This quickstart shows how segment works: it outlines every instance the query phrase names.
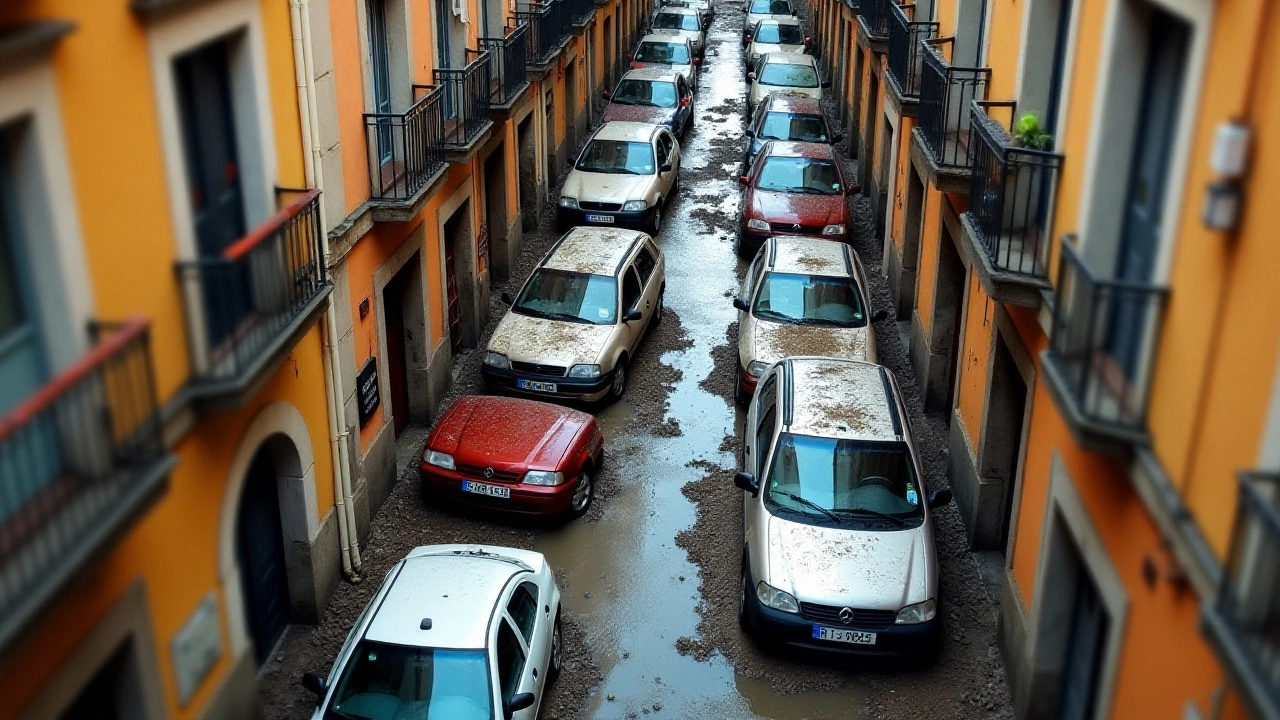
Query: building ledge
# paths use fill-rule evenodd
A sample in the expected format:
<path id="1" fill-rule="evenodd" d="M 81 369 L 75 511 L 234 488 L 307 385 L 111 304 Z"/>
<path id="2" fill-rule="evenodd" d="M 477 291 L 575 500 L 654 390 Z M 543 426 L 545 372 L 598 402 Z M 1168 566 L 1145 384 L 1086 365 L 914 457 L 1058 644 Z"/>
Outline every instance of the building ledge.
<path id="1" fill-rule="evenodd" d="M 588 27 L 594 22 L 596 14 L 596 10 L 594 7 L 581 18 L 575 21 L 571 21 L 571 27 L 574 34 L 580 35 L 585 32 Z"/>
<path id="2" fill-rule="evenodd" d="M 1004 270 L 995 266 L 980 239 L 980 233 L 973 223 L 970 213 L 966 212 L 960 216 L 961 233 L 961 244 L 966 255 L 971 261 L 971 266 L 976 268 L 984 290 L 989 297 L 997 302 L 1025 307 L 1035 310 L 1040 306 L 1042 291 L 1053 289 L 1048 277 L 1041 277 Z"/>
<path id="3" fill-rule="evenodd" d="M 470 140 L 463 144 L 445 143 L 444 148 L 444 154 L 447 162 L 453 164 L 467 164 L 488 141 L 492 133 L 494 123 L 491 119 L 487 119 L 484 126 L 472 136 Z"/>
<path id="4" fill-rule="evenodd" d="M 519 109 L 523 107 L 532 96 L 532 83 L 526 80 L 518 91 L 509 97 L 507 101 L 501 104 L 491 104 L 489 110 L 491 117 L 496 121 L 501 121 L 509 119 Z"/>
<path id="5" fill-rule="evenodd" d="M 894 108 L 898 115 L 917 119 L 919 111 L 919 96 L 908 96 L 904 95 L 898 85 L 896 77 L 890 72 L 885 72 L 886 81 L 884 84 L 887 103 Z"/>
<path id="6" fill-rule="evenodd" d="M 62 38 L 74 31 L 75 24 L 67 21 L 57 20 L 39 20 L 0 30 L 0 67 L 12 67 L 24 62 L 34 60 L 39 61 L 48 58 Z"/>
<path id="7" fill-rule="evenodd" d="M 558 41 L 555 49 L 544 58 L 530 58 L 526 64 L 527 74 L 530 81 L 539 81 L 544 79 L 554 70 L 567 47 L 572 36 L 566 36 Z"/>
<path id="8" fill-rule="evenodd" d="M 940 191 L 968 195 L 970 188 L 970 171 L 968 167 L 941 166 L 923 140 L 920 127 L 915 127 L 912 132 L 910 155 L 913 163 L 920 174 Z"/>
<path id="9" fill-rule="evenodd" d="M 1133 455 L 1135 448 L 1150 445 L 1150 436 L 1145 427 L 1139 428 L 1125 427 L 1099 421 L 1087 416 L 1077 402 L 1065 370 L 1056 354 L 1049 349 L 1041 353 L 1042 376 L 1050 395 L 1077 444 L 1084 450 L 1124 460 L 1130 459 Z"/>
<path id="10" fill-rule="evenodd" d="M 1201 619 L 1202 631 L 1240 690 L 1239 694 L 1252 712 L 1250 716 L 1265 720 L 1280 720 L 1280 704 L 1271 681 L 1262 674 L 1262 669 L 1243 645 L 1237 629 L 1215 601 L 1204 602 Z"/>
<path id="11" fill-rule="evenodd" d="M 865 22 L 864 16 L 860 14 L 857 21 L 857 43 L 860 48 L 869 49 L 874 53 L 883 54 L 887 53 L 888 49 L 888 35 L 872 35 Z"/>

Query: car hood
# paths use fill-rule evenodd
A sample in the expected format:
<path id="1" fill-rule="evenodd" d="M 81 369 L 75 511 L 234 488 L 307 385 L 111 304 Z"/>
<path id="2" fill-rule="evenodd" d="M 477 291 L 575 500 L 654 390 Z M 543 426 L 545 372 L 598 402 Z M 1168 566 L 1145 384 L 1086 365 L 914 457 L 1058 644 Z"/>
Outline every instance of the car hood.
<path id="1" fill-rule="evenodd" d="M 868 531 L 801 524 L 771 515 L 768 524 L 768 583 L 793 595 L 798 601 L 863 609 L 896 610 L 935 595 L 931 573 L 928 567 L 929 540 L 922 528 L 888 531 Z"/>
<path id="2" fill-rule="evenodd" d="M 529 317 L 508 311 L 499 324 L 489 342 L 487 349 L 507 356 L 510 361 L 526 362 L 569 367 L 575 364 L 595 364 L 608 339 L 615 329 L 614 325 L 595 325 Z"/>
<path id="3" fill-rule="evenodd" d="M 693 64 L 683 64 L 661 63 L 646 61 L 633 61 L 630 65 L 631 69 L 636 69 L 652 67 L 659 68 L 669 68 L 679 73 L 692 85 L 693 81 L 692 75 L 693 69 Z"/>
<path id="4" fill-rule="evenodd" d="M 844 195 L 817 195 L 757 190 L 751 192 L 748 217 L 764 219 L 772 223 L 787 223 L 807 225 L 821 225 L 841 223 L 845 222 L 845 211 L 846 201 Z"/>
<path id="5" fill-rule="evenodd" d="M 754 41 L 748 49 L 748 58 L 768 53 L 779 52 L 787 52 L 800 54 L 806 50 L 803 44 L 796 45 L 786 44 L 756 43 Z"/>
<path id="6" fill-rule="evenodd" d="M 807 355 L 853 359 L 872 362 L 877 362 L 872 344 L 868 342 L 869 326 L 850 328 L 780 323 L 754 318 L 752 323 L 747 323 L 740 344 L 744 369 L 754 360 L 771 364 L 785 357 Z"/>
<path id="7" fill-rule="evenodd" d="M 477 398 L 465 398 L 453 407 L 433 432 L 428 447 L 451 454 L 458 464 L 520 472 L 529 468 L 555 470 L 587 420 L 586 416 L 554 406 L 522 408 L 514 424 L 508 408 L 487 407 Z"/>
<path id="8" fill-rule="evenodd" d="M 686 30 L 674 28 L 658 28 L 651 31 L 653 35 L 662 35 L 682 37 L 689 39 L 692 44 L 700 44 L 702 36 L 700 30 Z"/>
<path id="9" fill-rule="evenodd" d="M 631 105 L 616 103 L 609 103 L 605 109 L 602 122 L 621 121 L 629 121 L 659 124 L 669 124 L 675 115 L 676 108 L 663 108 L 641 105 Z"/>
<path id="10" fill-rule="evenodd" d="M 645 199 L 646 194 L 656 179 L 656 175 L 613 174 L 607 173 L 593 173 L 574 170 L 569 173 L 561 192 L 561 196 L 596 202 L 624 203 L 628 200 Z"/>

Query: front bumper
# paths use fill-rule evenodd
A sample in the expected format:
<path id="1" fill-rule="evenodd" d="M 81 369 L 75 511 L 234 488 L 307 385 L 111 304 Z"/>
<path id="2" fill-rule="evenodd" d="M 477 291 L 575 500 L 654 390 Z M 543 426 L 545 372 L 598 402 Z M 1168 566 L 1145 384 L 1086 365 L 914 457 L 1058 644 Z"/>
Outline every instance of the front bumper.
<path id="1" fill-rule="evenodd" d="M 610 227 L 622 227 L 640 230 L 644 230 L 651 226 L 657 205 L 649 207 L 642 211 L 602 211 L 557 207 L 557 221 L 559 228 L 563 231 L 575 226 Z M 613 217 L 614 223 L 587 222 L 586 215 Z"/>
<path id="2" fill-rule="evenodd" d="M 481 478 L 471 478 L 456 472 L 420 462 L 419 469 L 423 497 L 428 500 L 441 500 L 517 514 L 554 516 L 568 513 L 572 505 L 572 499 L 576 486 L 576 478 L 571 478 L 557 486 L 528 485 L 521 483 L 501 483 Z M 510 490 L 510 498 L 499 498 L 462 491 L 462 483 L 467 480 L 505 487 Z"/>
<path id="3" fill-rule="evenodd" d="M 599 378 L 577 378 L 546 376 L 532 373 L 518 372 L 509 368 L 503 369 L 481 364 L 481 374 L 487 389 L 543 399 L 556 398 L 592 402 L 602 399 L 607 393 L 613 378 L 613 372 L 603 373 Z M 517 387 L 517 379 L 549 383 L 555 383 L 556 393 L 525 390 Z"/>

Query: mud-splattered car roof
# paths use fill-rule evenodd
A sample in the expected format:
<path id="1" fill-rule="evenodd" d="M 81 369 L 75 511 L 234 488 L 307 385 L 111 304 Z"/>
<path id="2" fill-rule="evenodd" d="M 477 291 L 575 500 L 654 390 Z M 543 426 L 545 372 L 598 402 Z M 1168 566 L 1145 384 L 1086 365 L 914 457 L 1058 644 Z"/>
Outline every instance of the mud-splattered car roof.
<path id="1" fill-rule="evenodd" d="M 902 428 L 895 401 L 891 398 L 890 381 L 886 370 L 879 365 L 861 361 L 814 357 L 794 357 L 786 359 L 792 373 L 790 398 L 791 418 L 788 429 L 793 433 L 825 437 L 875 441 L 893 441 L 901 438 Z"/>
<path id="2" fill-rule="evenodd" d="M 543 267 L 556 270 L 611 276 L 615 276 L 621 263 L 635 246 L 637 240 L 645 236 L 644 232 L 614 228 L 575 227 L 562 238 L 544 262 Z"/>
<path id="3" fill-rule="evenodd" d="M 767 106 L 770 112 L 784 112 L 807 115 L 821 115 L 821 104 L 817 99 L 804 94 L 787 91 L 774 91 L 766 99 Z"/>
<path id="4" fill-rule="evenodd" d="M 654 124 L 647 123 L 624 121 L 612 121 L 604 124 L 596 132 L 592 139 L 616 141 L 648 142 L 657 128 Z"/>
<path id="5" fill-rule="evenodd" d="M 629 70 L 624 75 L 622 79 L 674 82 L 679 72 L 669 67 L 660 67 L 654 66 Z"/>
<path id="6" fill-rule="evenodd" d="M 761 152 L 761 157 L 770 156 L 797 157 L 831 160 L 835 160 L 833 146 L 823 143 L 788 141 L 769 141 Z"/>
<path id="7" fill-rule="evenodd" d="M 842 243 L 829 240 L 798 236 L 780 236 L 769 240 L 772 246 L 768 251 L 770 261 L 769 270 L 778 272 L 832 276 L 853 276 L 853 269 L 848 247 Z"/>

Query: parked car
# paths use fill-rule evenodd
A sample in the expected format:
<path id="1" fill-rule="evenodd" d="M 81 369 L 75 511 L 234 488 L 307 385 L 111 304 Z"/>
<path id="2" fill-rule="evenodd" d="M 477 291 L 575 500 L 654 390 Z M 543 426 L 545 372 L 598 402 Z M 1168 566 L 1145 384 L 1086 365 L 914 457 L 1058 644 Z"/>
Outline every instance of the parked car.
<path id="1" fill-rule="evenodd" d="M 679 190 L 680 149 L 678 141 L 667 127 L 638 122 L 609 122 L 597 129 L 584 146 L 562 186 L 557 211 L 557 224 L 562 231 L 573 225 L 607 225 L 646 229 L 656 235 L 660 228 L 662 208 Z"/>
<path id="2" fill-rule="evenodd" d="M 708 30 L 715 15 L 714 7 L 711 0 L 662 0 L 661 7 L 685 7 L 693 9 L 697 11 L 700 17 L 703 29 Z"/>
<path id="3" fill-rule="evenodd" d="M 813 56 L 807 54 L 785 53 L 767 53 L 761 56 L 747 77 L 749 82 L 748 105 L 748 118 L 768 94 L 784 90 L 822 100 L 824 88 L 829 86 L 829 82 L 820 79 L 817 63 Z"/>
<path id="4" fill-rule="evenodd" d="M 605 108 L 602 119 L 605 123 L 617 121 L 632 121 L 665 125 L 674 133 L 682 136 L 694 124 L 693 92 L 684 77 L 676 71 L 657 67 L 628 71 L 612 92 L 604 91 L 601 95 L 610 102 Z"/>
<path id="5" fill-rule="evenodd" d="M 484 545 L 436 545 L 417 547 L 390 570 L 349 633 L 327 677 L 314 672 L 303 675 L 302 684 L 320 699 L 312 720 L 406 718 L 429 720 L 533 720 L 537 715 L 546 690 L 564 668 L 560 593 L 551 568 L 539 552 Z"/>
<path id="6" fill-rule="evenodd" d="M 742 43 L 744 47 L 750 42 L 748 36 L 757 22 L 764 19 L 780 19 L 797 16 L 796 11 L 790 0 L 747 0 L 743 6 L 744 16 L 743 33 L 743 39 Z"/>
<path id="7" fill-rule="evenodd" d="M 481 370 L 486 386 L 491 390 L 591 401 L 620 398 L 627 388 L 629 364 L 645 332 L 661 320 L 665 287 L 664 255 L 649 236 L 641 232 L 616 229 L 578 227 L 563 236 L 537 266 L 514 299 L 504 292 L 502 299 L 511 307 L 496 327 L 487 347 Z"/>
<path id="8" fill-rule="evenodd" d="M 768 366 L 790 355 L 817 355 L 877 362 L 877 347 L 871 324 L 888 316 L 883 310 L 873 312 L 866 286 L 866 275 L 857 253 L 849 245 L 805 237 L 782 236 L 768 239 L 750 266 L 740 294 L 732 303 L 739 311 L 738 369 L 735 380 L 735 399 L 744 405 L 750 400 L 758 380 Z"/>
<path id="9" fill-rule="evenodd" d="M 805 95 L 786 92 L 774 92 L 767 96 L 753 115 L 745 131 L 743 171 L 748 173 L 755 158 L 766 142 L 771 140 L 809 142 L 831 144 L 840 142 L 844 138 L 841 134 L 832 130 L 821 108 L 820 102 Z"/>
<path id="10" fill-rule="evenodd" d="M 670 6 L 661 9 L 656 13 L 651 24 L 651 33 L 655 35 L 667 35 L 683 37 L 690 41 L 694 53 L 697 58 L 704 58 L 706 35 L 698 12 L 694 9 Z"/>
<path id="11" fill-rule="evenodd" d="M 747 59 L 746 71 L 750 72 L 763 54 L 777 52 L 805 53 L 812 44 L 811 38 L 807 37 L 799 19 L 794 17 L 768 18 L 758 21 L 748 33 L 748 44 L 745 55 Z"/>
<path id="12" fill-rule="evenodd" d="M 847 241 L 851 221 L 846 198 L 860 189 L 856 183 L 846 184 L 840 161 L 832 146 L 824 144 L 770 141 L 763 148 L 747 174 L 738 177 L 743 188 L 736 247 L 741 256 L 752 257 L 765 240 L 775 235 L 804 235 L 839 241 Z"/>
<path id="13" fill-rule="evenodd" d="M 692 44 L 687 38 L 658 34 L 647 34 L 641 40 L 636 50 L 630 57 L 630 69 L 639 69 L 647 67 L 665 67 L 679 72 L 696 92 L 697 86 L 697 77 L 696 68 L 701 62 L 694 51 Z"/>
<path id="14" fill-rule="evenodd" d="M 603 462 L 604 439 L 592 414 L 535 400 L 489 396 L 463 396 L 447 409 L 429 436 L 419 466 L 423 492 L 428 500 L 440 498 L 508 512 L 577 517 L 586 512 L 594 496 L 594 477 Z"/>
<path id="15" fill-rule="evenodd" d="M 927 655 L 936 649 L 939 634 L 937 558 L 929 518 L 931 509 L 951 501 L 950 489 L 926 494 L 920 463 L 898 386 L 888 370 L 876 364 L 844 359 L 791 357 L 768 368 L 748 410 L 742 462 L 734 484 L 744 490 L 744 537 L 739 614 L 742 627 L 763 642 L 814 651 L 887 655 Z"/>

